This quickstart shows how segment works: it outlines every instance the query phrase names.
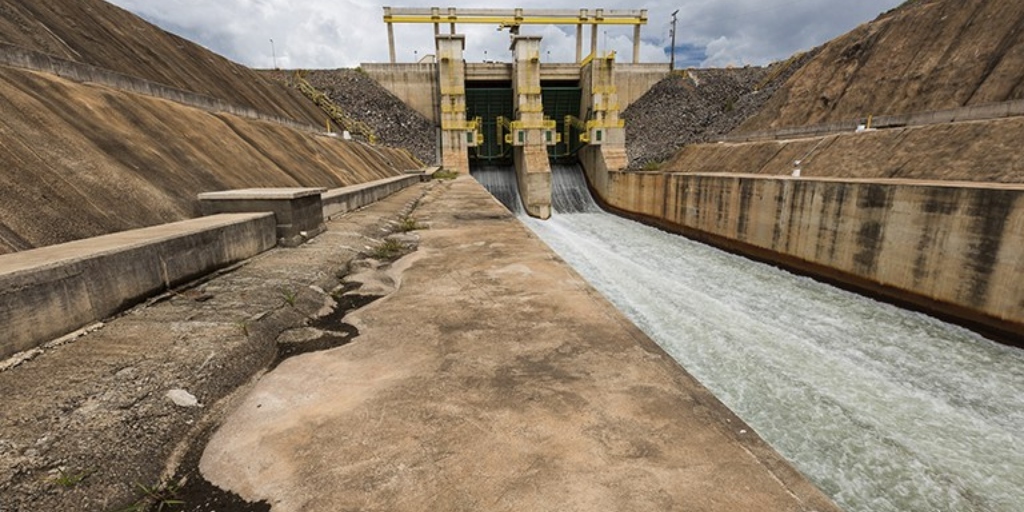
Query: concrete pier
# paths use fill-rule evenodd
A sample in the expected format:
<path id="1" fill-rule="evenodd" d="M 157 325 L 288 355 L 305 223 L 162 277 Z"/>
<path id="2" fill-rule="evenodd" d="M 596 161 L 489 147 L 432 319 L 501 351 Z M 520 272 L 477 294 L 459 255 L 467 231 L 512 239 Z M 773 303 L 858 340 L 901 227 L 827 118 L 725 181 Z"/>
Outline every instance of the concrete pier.
<path id="1" fill-rule="evenodd" d="M 519 189 L 527 214 L 544 220 L 551 216 L 551 171 L 547 149 L 547 145 L 553 145 L 556 134 L 554 122 L 544 118 L 540 79 L 540 37 L 530 36 L 514 36 L 511 48 L 514 54 L 513 71 L 513 104 L 518 117 L 512 124 L 511 135 L 513 147 L 512 151 Z"/>
<path id="2" fill-rule="evenodd" d="M 420 232 L 419 251 L 396 263 L 387 274 L 397 285 L 395 293 L 345 317 L 361 331 L 350 345 L 288 359 L 258 382 L 213 437 L 200 466 L 210 481 L 252 500 L 267 499 L 276 511 L 563 510 L 835 511 L 839 510 L 745 425 L 514 218 L 468 175 L 436 186 L 413 214 L 431 228 Z"/>
<path id="3" fill-rule="evenodd" d="M 439 84 L 441 121 L 441 162 L 446 169 L 461 173 L 469 173 L 468 151 L 470 146 L 466 133 L 472 131 L 473 126 L 465 118 L 466 109 L 465 92 L 465 63 L 463 55 L 465 48 L 465 36 L 456 34 L 435 36 L 435 40 L 439 62 L 438 80 Z"/>

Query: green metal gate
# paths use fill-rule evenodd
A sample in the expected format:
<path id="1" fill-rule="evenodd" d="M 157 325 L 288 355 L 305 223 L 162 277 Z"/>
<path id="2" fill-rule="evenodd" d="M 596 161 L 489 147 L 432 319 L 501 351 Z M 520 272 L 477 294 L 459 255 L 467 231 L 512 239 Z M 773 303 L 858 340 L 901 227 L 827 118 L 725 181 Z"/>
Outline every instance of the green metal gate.
<path id="1" fill-rule="evenodd" d="M 557 133 L 561 134 L 562 140 L 557 145 L 548 147 L 549 156 L 552 161 L 575 161 L 576 153 L 583 144 L 579 140 L 579 131 L 571 125 L 566 133 L 565 120 L 566 115 L 580 117 L 581 87 L 568 87 L 542 86 L 542 99 L 545 117 L 556 121 Z"/>
<path id="2" fill-rule="evenodd" d="M 466 88 L 467 119 L 481 118 L 481 129 L 483 136 L 483 142 L 470 151 L 470 159 L 480 163 L 497 164 L 509 164 L 512 160 L 512 146 L 504 142 L 504 136 L 507 132 L 507 126 L 501 126 L 498 121 L 499 116 L 509 121 L 513 119 L 513 91 L 511 87 L 470 86 Z M 565 119 L 567 115 L 579 117 L 581 91 L 580 87 L 548 86 L 542 88 L 542 99 L 545 117 L 556 122 L 557 133 L 561 135 L 562 141 L 556 145 L 548 147 L 549 157 L 554 161 L 575 161 L 577 152 L 583 144 L 579 140 L 579 130 L 571 125 L 566 132 Z"/>
<path id="3" fill-rule="evenodd" d="M 513 93 L 511 87 L 467 87 L 466 92 L 467 114 L 468 119 L 480 117 L 482 122 L 481 130 L 483 135 L 483 142 L 470 151 L 470 159 L 483 163 L 496 164 L 509 164 L 512 160 L 512 146 L 504 143 L 504 130 L 498 123 L 498 118 L 513 119 Z"/>

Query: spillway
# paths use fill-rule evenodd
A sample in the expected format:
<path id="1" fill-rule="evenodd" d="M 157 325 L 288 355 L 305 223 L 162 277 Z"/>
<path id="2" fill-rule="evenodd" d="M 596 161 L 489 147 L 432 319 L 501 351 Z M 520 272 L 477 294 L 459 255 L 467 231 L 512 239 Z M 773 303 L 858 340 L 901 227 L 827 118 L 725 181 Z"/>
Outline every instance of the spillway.
<path id="1" fill-rule="evenodd" d="M 521 220 L 654 340 L 843 508 L 851 511 L 1020 511 L 1024 497 L 1024 351 L 989 341 L 971 331 L 744 258 L 601 211 L 590 198 L 579 167 L 553 167 L 553 218 L 544 222 L 520 214 Z M 514 172 L 495 175 L 513 180 Z"/>
<path id="2" fill-rule="evenodd" d="M 525 210 L 522 204 L 517 185 L 514 168 L 507 166 L 480 166 L 471 168 L 471 175 L 479 182 L 500 202 L 515 215 L 525 215 Z"/>

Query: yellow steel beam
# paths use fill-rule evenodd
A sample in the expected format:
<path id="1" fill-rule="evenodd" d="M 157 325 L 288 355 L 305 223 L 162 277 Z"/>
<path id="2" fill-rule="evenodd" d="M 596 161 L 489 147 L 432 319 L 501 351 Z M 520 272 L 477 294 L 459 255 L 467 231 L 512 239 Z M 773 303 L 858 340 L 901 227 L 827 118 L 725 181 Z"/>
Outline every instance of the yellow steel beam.
<path id="1" fill-rule="evenodd" d="M 555 17 L 526 17 L 519 19 L 512 17 L 487 17 L 465 16 L 422 16 L 384 15 L 384 21 L 390 23 L 422 24 L 432 23 L 485 24 L 494 24 L 506 26 L 529 25 L 574 25 L 578 24 L 593 25 L 644 25 L 648 22 L 646 18 L 624 18 L 586 19 Z"/>
<path id="2" fill-rule="evenodd" d="M 383 20 L 387 23 L 422 23 L 431 24 L 448 23 L 471 24 L 495 24 L 507 26 L 535 25 L 645 25 L 648 19 L 646 10 L 615 10 L 593 9 L 567 10 L 543 9 L 494 9 L 418 8 L 384 7 Z"/>

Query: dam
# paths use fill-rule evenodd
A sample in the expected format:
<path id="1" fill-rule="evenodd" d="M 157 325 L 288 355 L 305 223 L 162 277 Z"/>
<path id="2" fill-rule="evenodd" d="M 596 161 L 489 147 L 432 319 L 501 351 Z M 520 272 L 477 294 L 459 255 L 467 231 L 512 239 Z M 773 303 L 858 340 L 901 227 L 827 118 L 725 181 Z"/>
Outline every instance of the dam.
<path id="1" fill-rule="evenodd" d="M 474 170 L 475 177 L 628 317 L 845 509 L 850 511 L 963 510 L 1011 510 L 1024 499 L 1020 466 L 1024 451 L 1016 432 L 1024 421 L 1018 398 L 1024 391 L 1024 350 L 998 344 L 962 328 L 706 246 L 602 211 L 589 195 L 582 171 L 576 165 L 554 165 L 553 170 L 553 217 L 545 222 L 528 217 L 517 203 L 512 169 L 492 168 Z"/>
<path id="2" fill-rule="evenodd" d="M 13 183 L 0 228 L 0 326 L 10 333 L 0 345 L 0 511 L 158 509 L 182 499 L 190 510 L 224 509 L 223 497 L 255 510 L 615 510 L 1016 511 L 1020 502 L 1024 324 L 1024 188 L 1008 137 L 1024 128 L 1024 100 L 975 91 L 992 104 L 920 102 L 917 111 L 824 117 L 813 87 L 774 93 L 797 70 L 822 68 L 812 53 L 759 69 L 681 70 L 639 61 L 638 42 L 646 11 L 385 8 L 392 62 L 347 70 L 249 70 L 110 10 L 101 0 L 82 0 L 85 23 L 62 12 L 18 10 L 27 22 L 3 29 L 35 35 L 37 25 L 53 28 L 51 45 L 27 36 L 0 45 L 0 87 L 14 108 L 0 123 L 13 140 L 1 148 Z M 465 60 L 472 40 L 455 29 L 475 21 L 508 30 L 512 62 Z M 731 131 L 772 97 L 811 95 L 812 113 L 794 126 L 775 126 L 768 108 L 751 129 Z M 434 24 L 434 55 L 396 63 L 392 23 Z M 576 61 L 551 63 L 540 37 L 518 32 L 535 21 L 576 27 Z M 633 57 L 598 51 L 597 34 L 605 23 L 632 27 Z M 693 116 L 687 127 L 706 127 L 670 157 L 643 144 L 645 138 L 664 149 L 682 140 L 660 121 Z M 842 42 L 824 67 L 872 48 Z M 909 2 L 881 20 L 943 2 L 949 1 Z M 96 37 L 90 28 L 119 26 L 116 37 Z M 365 111 L 392 119 L 364 122 L 351 115 Z M 60 134 L 61 144 L 38 144 L 41 133 Z M 63 110 L 70 97 L 90 109 Z"/>
<path id="3" fill-rule="evenodd" d="M 616 11 L 612 13 L 484 10 L 440 12 L 384 9 L 390 34 L 394 23 L 433 23 L 437 53 L 414 64 L 367 65 L 365 71 L 402 100 L 439 124 L 439 157 L 444 167 L 464 173 L 472 167 L 504 165 L 514 169 L 522 208 L 532 218 L 547 219 L 551 214 L 554 182 L 552 165 L 579 163 L 598 202 L 612 212 L 732 251 L 945 317 L 1009 344 L 1024 345 L 1024 290 L 1014 285 L 1024 244 L 1024 186 L 1018 184 L 921 179 L 861 178 L 839 174 L 826 177 L 801 175 L 799 165 L 827 159 L 832 148 L 845 152 L 835 168 L 862 152 L 840 147 L 880 138 L 882 149 L 896 143 L 885 131 L 851 130 L 844 123 L 807 133 L 831 135 L 844 144 L 825 144 L 826 139 L 802 138 L 791 129 L 761 132 L 736 143 L 724 139 L 713 145 L 696 145 L 698 155 L 676 162 L 667 170 L 628 169 L 624 109 L 667 74 L 667 68 L 638 63 L 636 50 L 631 64 L 620 63 L 614 52 L 599 52 L 594 38 L 589 55 L 581 54 L 582 26 L 589 24 L 593 36 L 604 22 L 635 26 L 634 43 L 647 20 L 645 11 Z M 512 63 L 470 63 L 465 60 L 467 37 L 456 33 L 456 23 L 496 23 L 510 34 Z M 577 63 L 545 63 L 541 53 L 542 37 L 519 35 L 521 24 L 577 23 Z M 1019 110 L 1019 101 L 983 108 L 969 107 L 920 115 L 921 131 L 938 130 L 956 120 L 999 119 Z M 899 157 L 913 161 L 927 158 L 927 150 L 919 143 Z M 440 23 L 450 21 L 450 34 L 440 33 Z M 879 174 L 885 175 L 885 162 L 877 162 Z M 885 127 L 912 121 L 893 119 Z M 908 233 L 915 238 L 907 244 L 901 235 Z"/>

